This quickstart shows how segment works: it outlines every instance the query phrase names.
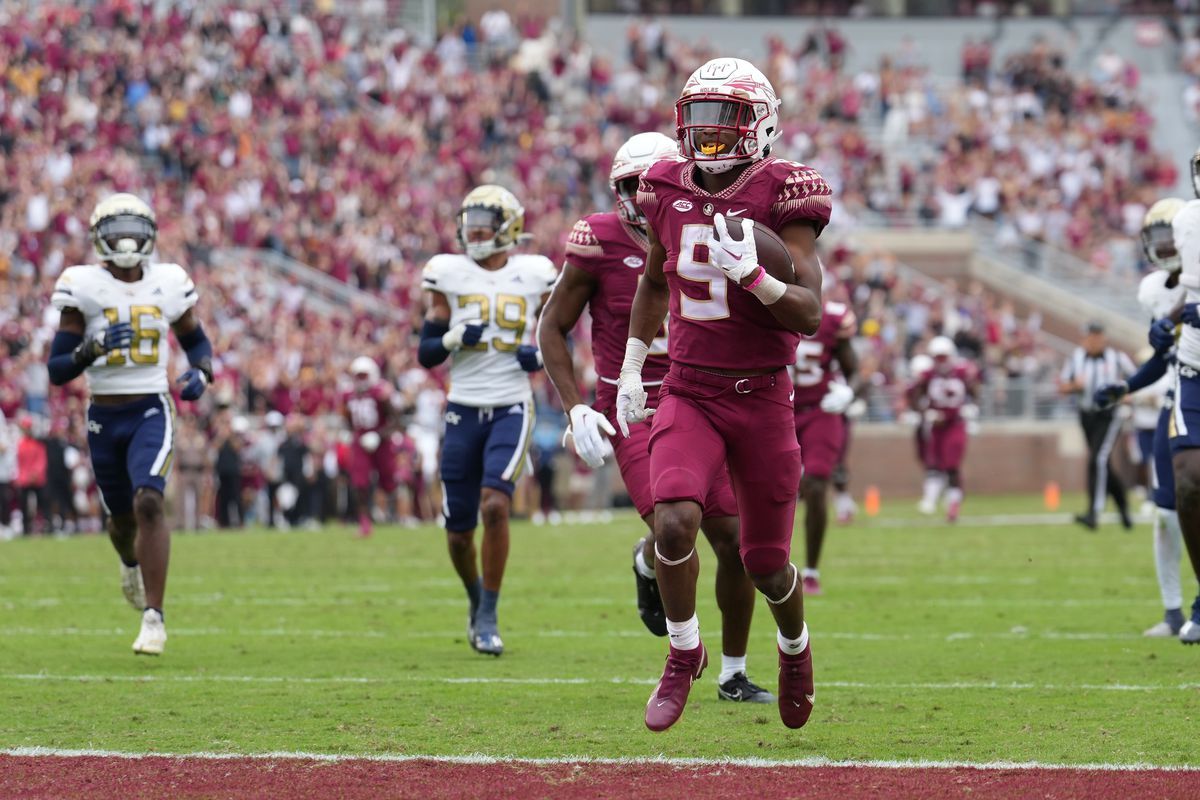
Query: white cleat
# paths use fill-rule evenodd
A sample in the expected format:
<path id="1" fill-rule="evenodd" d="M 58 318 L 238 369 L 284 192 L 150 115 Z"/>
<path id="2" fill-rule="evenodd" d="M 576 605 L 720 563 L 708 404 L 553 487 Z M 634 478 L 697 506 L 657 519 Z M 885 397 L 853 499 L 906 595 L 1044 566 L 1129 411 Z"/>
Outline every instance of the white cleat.
<path id="1" fill-rule="evenodd" d="M 146 607 L 144 586 L 140 566 L 129 567 L 121 563 L 121 584 L 126 601 L 136 610 L 141 611 Z"/>
<path id="2" fill-rule="evenodd" d="M 1187 620 L 1180 630 L 1178 636 L 1182 644 L 1195 644 L 1200 643 L 1200 625 L 1192 620 Z"/>
<path id="3" fill-rule="evenodd" d="M 923 499 L 923 500 L 919 502 L 917 508 L 920 514 L 931 515 L 937 512 L 937 501 L 928 501 Z"/>
<path id="4" fill-rule="evenodd" d="M 1160 621 L 1143 632 L 1143 637 L 1158 638 L 1170 638 L 1179 634 L 1173 629 L 1170 624 L 1165 621 Z"/>
<path id="5" fill-rule="evenodd" d="M 162 655 L 167 637 L 162 616 L 158 611 L 149 608 L 144 611 L 140 633 L 134 643 L 133 648 L 135 654 L 152 655 Z"/>

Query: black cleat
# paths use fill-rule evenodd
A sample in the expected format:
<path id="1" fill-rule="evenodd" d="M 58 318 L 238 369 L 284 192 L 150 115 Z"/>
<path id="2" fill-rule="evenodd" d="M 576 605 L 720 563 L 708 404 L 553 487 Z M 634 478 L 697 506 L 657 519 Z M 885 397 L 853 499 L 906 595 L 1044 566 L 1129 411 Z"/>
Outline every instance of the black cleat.
<path id="1" fill-rule="evenodd" d="M 1097 523 L 1095 517 L 1090 514 L 1076 514 L 1073 520 L 1078 524 L 1092 531 L 1097 530 Z"/>
<path id="2" fill-rule="evenodd" d="M 633 570 L 635 574 L 637 593 L 637 603 L 639 616 L 648 630 L 656 636 L 665 637 L 667 633 L 665 612 L 656 579 L 645 578 L 637 569 L 637 560 L 644 544 L 644 538 L 638 541 L 633 552 L 634 563 Z"/>
<path id="3" fill-rule="evenodd" d="M 775 695 L 751 682 L 744 672 L 740 672 L 718 687 L 718 699 L 736 702 L 770 704 L 775 703 L 777 699 Z"/>

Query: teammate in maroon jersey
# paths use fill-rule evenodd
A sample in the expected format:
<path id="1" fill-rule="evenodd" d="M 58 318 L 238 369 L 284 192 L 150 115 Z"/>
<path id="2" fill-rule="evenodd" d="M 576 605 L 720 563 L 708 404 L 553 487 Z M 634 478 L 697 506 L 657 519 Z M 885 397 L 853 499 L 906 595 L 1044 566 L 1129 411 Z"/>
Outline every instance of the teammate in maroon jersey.
<path id="1" fill-rule="evenodd" d="M 372 534 L 371 500 L 372 472 L 377 479 L 377 486 L 390 497 L 397 488 L 395 469 L 396 458 L 391 438 L 385 432 L 390 415 L 391 403 L 387 384 L 379 380 L 379 368 L 373 359 L 363 356 L 355 359 L 351 366 L 354 388 L 342 394 L 343 413 L 352 434 L 349 469 L 351 487 L 354 492 L 359 515 L 359 535 L 366 538 Z"/>
<path id="2" fill-rule="evenodd" d="M 924 457 L 927 472 L 920 510 L 928 515 L 934 513 L 944 488 L 947 518 L 951 523 L 958 518 L 963 497 L 960 469 L 965 454 L 967 439 L 967 420 L 977 416 L 977 407 L 973 404 L 978 390 L 978 375 L 973 365 L 958 358 L 955 345 L 948 337 L 940 336 L 932 339 L 927 349 L 934 365 L 918 376 L 908 391 L 909 407 L 922 410 L 927 432 Z"/>
<path id="3" fill-rule="evenodd" d="M 852 310 L 845 303 L 826 301 L 821 325 L 813 336 L 802 339 L 798 345 L 792 374 L 795 387 L 794 409 L 797 439 L 800 443 L 803 472 L 800 488 L 805 505 L 806 566 L 802 573 L 802 587 L 805 594 L 816 595 L 821 593 L 818 566 L 829 515 L 827 504 L 830 481 L 844 453 L 847 434 L 845 414 L 859 390 L 858 360 L 851 341 L 857 330 L 857 323 Z"/>
<path id="4" fill-rule="evenodd" d="M 669 310 L 670 369 L 661 387 L 650 436 L 650 476 L 654 502 L 656 572 L 666 612 L 670 646 L 665 670 L 646 707 L 646 726 L 657 731 L 670 727 L 680 717 L 692 683 L 708 664 L 695 612 L 698 561 L 694 545 L 706 499 L 728 464 L 740 516 L 740 550 L 746 571 L 767 600 L 778 625 L 780 662 L 778 704 L 784 725 L 800 728 L 809 718 L 814 697 L 812 662 L 797 569 L 790 562 L 790 544 L 801 469 L 787 366 L 793 362 L 800 334 L 813 334 L 821 323 L 821 274 L 815 251 L 816 239 L 830 219 L 830 190 L 820 174 L 806 166 L 769 156 L 779 132 L 779 102 L 768 80 L 752 65 L 736 58 L 710 60 L 689 78 L 676 105 L 677 132 L 685 162 L 658 162 L 643 173 L 636 201 L 648 219 L 649 254 L 631 311 L 630 333 L 619 377 L 617 415 L 622 432 L 648 416 L 641 372 L 658 329 Z M 759 265 L 752 219 L 764 224 L 787 243 L 796 271 L 782 281 Z M 729 223 L 743 226 L 739 240 L 728 232 Z"/>
<path id="5" fill-rule="evenodd" d="M 539 344 L 548 376 L 555 385 L 571 420 L 569 431 L 577 453 L 590 466 L 597 469 L 614 449 L 617 463 L 632 501 L 650 530 L 634 547 L 634 564 L 640 616 L 654 635 L 667 636 L 666 620 L 653 567 L 654 506 L 649 477 L 648 426 L 635 426 L 628 437 L 609 438 L 603 434 L 615 435 L 617 382 L 629 326 L 630 311 L 648 248 L 644 218 L 634 201 L 640 173 L 661 159 L 679 159 L 677 142 L 659 133 L 641 133 L 631 138 L 618 150 L 610 174 L 610 185 L 617 198 L 616 211 L 590 215 L 576 222 L 566 246 L 566 262 L 539 324 Z M 738 548 L 737 505 L 725 470 L 705 501 L 701 526 L 717 557 L 716 582 L 717 601 L 723 617 L 722 671 L 718 681 L 718 698 L 741 702 L 772 703 L 776 697 L 748 680 L 746 669 L 746 654 L 755 599 L 754 588 L 743 568 Z M 598 378 L 595 408 L 583 404 L 566 338 L 587 307 L 592 317 L 592 346 Z M 644 386 L 648 388 L 647 407 L 657 407 L 657 388 L 668 371 L 665 329 L 655 339 L 643 369 Z"/>

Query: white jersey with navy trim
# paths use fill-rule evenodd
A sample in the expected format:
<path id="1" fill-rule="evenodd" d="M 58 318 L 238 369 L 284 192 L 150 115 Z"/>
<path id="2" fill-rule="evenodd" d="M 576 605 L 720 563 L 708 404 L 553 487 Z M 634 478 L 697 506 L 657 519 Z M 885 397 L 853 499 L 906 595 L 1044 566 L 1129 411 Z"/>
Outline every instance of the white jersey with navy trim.
<path id="1" fill-rule="evenodd" d="M 423 270 L 422 288 L 445 295 L 451 310 L 450 327 L 465 322 L 482 321 L 484 328 L 482 340 L 476 345 L 463 347 L 451 356 L 449 401 L 473 407 L 492 407 L 523 402 L 531 397 L 530 380 L 515 358 L 518 346 L 533 344 L 537 317 L 543 296 L 550 292 L 557 278 L 557 272 L 549 259 L 541 255 L 519 254 L 510 256 L 504 267 L 488 271 L 466 255 L 442 254 L 433 257 Z"/>
<path id="2" fill-rule="evenodd" d="M 1181 260 L 1181 269 L 1179 283 L 1186 289 L 1186 303 L 1200 302 L 1200 200 L 1192 200 L 1187 202 L 1172 220 L 1173 238 Z M 1195 369 L 1200 369 L 1200 329 L 1185 324 L 1180 326 L 1181 330 L 1177 346 L 1177 355 L 1179 362 Z"/>
<path id="3" fill-rule="evenodd" d="M 1137 293 L 1137 298 L 1139 303 L 1152 320 L 1157 320 L 1169 316 L 1183 301 L 1186 293 L 1184 287 L 1178 283 L 1173 287 L 1167 287 L 1167 282 L 1174 274 L 1164 270 L 1156 270 L 1144 276 L 1140 282 Z"/>
<path id="4" fill-rule="evenodd" d="M 113 324 L 126 321 L 132 325 L 134 335 L 130 346 L 97 359 L 85 372 L 92 395 L 129 394 L 159 394 L 168 392 L 169 328 L 199 300 L 195 285 L 181 266 L 171 263 L 145 264 L 142 278 L 135 282 L 122 282 L 101 265 L 72 266 L 63 271 L 56 282 L 51 303 L 58 309 L 75 308 L 84 316 L 87 336 L 97 335 Z"/>

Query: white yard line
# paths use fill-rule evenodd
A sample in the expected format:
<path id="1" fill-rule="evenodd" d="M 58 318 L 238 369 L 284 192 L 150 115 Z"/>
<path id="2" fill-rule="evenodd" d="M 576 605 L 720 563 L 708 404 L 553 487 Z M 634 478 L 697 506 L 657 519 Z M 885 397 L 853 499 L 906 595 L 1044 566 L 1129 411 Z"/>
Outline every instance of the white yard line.
<path id="1" fill-rule="evenodd" d="M 250 759 L 268 761 L 293 760 L 331 762 L 335 763 L 360 761 L 392 763 L 428 762 L 461 765 L 571 765 L 576 764 L 624 766 L 661 765 L 678 768 L 729 766 L 754 768 L 827 767 L 888 769 L 963 769 L 1000 770 L 1138 771 L 1192 772 L 1200 768 L 1192 766 L 1160 766 L 1148 763 L 1097 763 L 1075 764 L 1030 761 L 1026 762 L 991 761 L 987 762 L 915 760 L 836 760 L 819 757 L 778 761 L 759 758 L 669 758 L 664 756 L 609 758 L 570 756 L 546 758 L 527 758 L 474 754 L 457 756 L 408 754 L 369 754 L 357 755 L 286 751 L 244 754 L 207 752 L 175 753 L 137 752 L 90 749 L 65 749 L 42 747 L 17 747 L 0 750 L 0 755 L 17 757 L 58 758 L 114 758 L 134 760 L 148 758 L 211 760 Z"/>
<path id="2" fill-rule="evenodd" d="M 1145 638 L 1136 632 L 1116 633 L 1078 631 L 1030 631 L 1019 627 L 1009 631 L 987 632 L 915 633 L 893 633 L 813 632 L 818 638 L 851 641 L 933 641 L 950 642 L 974 640 L 995 640 L 1012 641 L 1035 640 L 1066 641 L 1135 641 Z M 342 630 L 274 628 L 255 629 L 197 628 L 172 628 L 170 634 L 187 637 L 222 636 L 249 638 L 258 637 L 409 640 L 414 639 L 452 639 L 461 637 L 464 631 L 460 628 L 422 631 L 404 630 L 389 631 L 373 630 L 360 631 Z M 42 628 L 26 626 L 0 627 L 0 637 L 32 636 L 37 637 L 126 637 L 133 628 L 76 628 L 72 627 Z M 609 631 L 541 629 L 529 631 L 512 628 L 507 630 L 514 638 L 565 639 L 595 639 L 600 638 L 649 639 L 643 630 L 613 630 Z"/>
<path id="3" fill-rule="evenodd" d="M 569 685 L 656 685 L 657 679 L 620 677 L 602 678 L 556 678 L 462 677 L 404 674 L 387 677 L 347 676 L 316 677 L 257 675 L 120 675 L 55 674 L 43 673 L 0 673 L 0 681 L 22 682 L 139 683 L 223 683 L 272 684 L 392 684 L 407 683 L 552 686 Z M 901 682 L 818 681 L 820 689 L 877 690 L 974 691 L 979 690 L 1069 692 L 1092 691 L 1140 692 L 1191 692 L 1200 690 L 1200 683 L 1156 684 L 1053 684 L 983 681 Z"/>

